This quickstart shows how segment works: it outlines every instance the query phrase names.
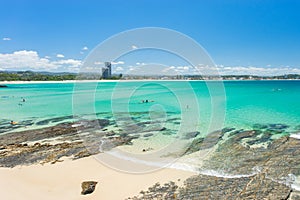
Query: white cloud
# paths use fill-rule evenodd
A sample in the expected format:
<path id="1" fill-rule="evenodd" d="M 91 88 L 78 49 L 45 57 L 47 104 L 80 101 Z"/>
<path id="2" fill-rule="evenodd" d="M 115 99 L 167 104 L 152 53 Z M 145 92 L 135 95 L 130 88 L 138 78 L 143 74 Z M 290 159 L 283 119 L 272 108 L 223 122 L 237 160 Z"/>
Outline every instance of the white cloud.
<path id="1" fill-rule="evenodd" d="M 173 73 L 180 74 L 194 74 L 194 72 L 192 68 L 193 67 L 187 66 L 180 66 L 174 67 L 176 66 L 171 66 L 166 68 L 162 71 L 170 73 L 173 75 L 175 74 Z"/>
<path id="2" fill-rule="evenodd" d="M 0 54 L 0 67 L 4 69 L 18 69 L 22 68 L 37 69 L 43 69 L 48 68 L 53 69 L 57 67 L 46 58 L 41 58 L 39 57 L 37 52 L 33 51 L 28 51 L 24 50 L 22 51 L 18 51 L 14 52 L 11 54 Z"/>
<path id="3" fill-rule="evenodd" d="M 118 67 L 114 70 L 117 72 L 123 71 L 125 69 L 122 67 Z"/>
<path id="4" fill-rule="evenodd" d="M 227 67 L 221 66 L 223 67 L 218 66 L 217 69 L 218 69 L 220 74 L 223 75 L 251 75 L 264 76 L 281 75 L 295 73 L 300 74 L 300 68 L 292 67 L 288 66 L 282 67 L 258 67 L 250 66 L 246 67 L 242 66 L 225 66 Z"/>
<path id="5" fill-rule="evenodd" d="M 166 74 L 167 75 L 182 74 L 201 75 L 247 75 L 268 76 L 278 75 L 291 74 L 300 74 L 300 68 L 287 66 L 275 67 L 266 67 L 244 66 L 227 66 L 219 65 L 215 67 L 208 66 L 203 64 L 196 67 L 197 68 L 190 66 L 174 66 L 164 67 L 161 71 L 161 72 Z M 137 63 L 137 66 L 142 66 L 141 63 Z M 159 70 L 161 69 L 156 69 Z"/>
<path id="6" fill-rule="evenodd" d="M 161 71 L 164 73 L 168 73 L 168 75 L 172 75 L 176 74 L 176 67 L 174 66 L 170 66 L 165 68 Z"/>
<path id="7" fill-rule="evenodd" d="M 122 64 L 121 65 L 125 64 L 125 62 L 123 61 L 119 61 L 117 62 L 111 62 L 111 64 L 116 65 Z"/>
<path id="8" fill-rule="evenodd" d="M 190 67 L 188 66 L 178 66 L 177 68 L 178 70 L 182 70 L 186 71 L 189 70 Z"/>
<path id="9" fill-rule="evenodd" d="M 56 57 L 59 58 L 63 58 L 66 57 L 62 54 L 57 54 Z"/>
<path id="10" fill-rule="evenodd" d="M 152 68 L 156 66 L 150 68 L 147 66 L 153 66 L 150 64 L 140 63 L 136 63 L 136 66 L 122 66 L 126 63 L 123 61 L 112 62 L 112 64 L 118 66 L 113 66 L 113 70 L 117 72 L 126 71 L 141 71 L 146 73 L 150 73 L 153 71 L 161 71 L 167 74 L 196 74 L 194 75 L 200 74 L 207 75 L 211 74 L 230 75 L 258 75 L 260 76 L 275 75 L 292 74 L 290 73 L 300 74 L 300 68 L 288 66 L 271 67 L 239 66 L 228 66 L 218 65 L 213 68 L 209 66 L 204 65 L 200 65 L 195 68 L 191 66 L 176 66 L 162 67 Z M 0 53 L 0 70 L 24 70 L 47 71 L 72 71 L 70 72 L 78 71 L 82 64 L 82 60 L 70 59 L 63 59 L 62 54 L 56 54 L 61 56 L 56 56 L 62 59 L 56 60 L 55 61 L 51 60 L 49 56 L 41 57 L 37 54 L 39 53 L 35 51 L 21 50 L 23 51 L 17 51 L 10 53 Z M 96 65 L 100 65 L 105 63 L 99 61 L 94 63 Z"/>
<path id="11" fill-rule="evenodd" d="M 122 65 L 126 63 L 123 61 L 118 61 L 116 62 L 111 62 L 112 65 Z M 93 63 L 96 65 L 103 65 L 104 63 L 105 62 L 97 61 Z"/>
<path id="12" fill-rule="evenodd" d="M 10 41 L 12 39 L 8 37 L 5 37 L 1 39 L 4 41 Z"/>
<path id="13" fill-rule="evenodd" d="M 78 68 L 82 65 L 82 61 L 73 59 L 61 60 L 56 61 L 52 61 L 48 58 L 47 57 L 41 58 L 36 51 L 31 51 L 24 50 L 20 51 L 16 51 L 12 53 L 4 54 L 0 54 L 0 67 L 4 70 L 20 70 L 51 71 L 73 71 L 74 73 L 74 69 Z"/>
<path id="14" fill-rule="evenodd" d="M 135 45 L 132 45 L 131 47 L 134 51 L 134 49 L 138 49 L 139 48 Z"/>
<path id="15" fill-rule="evenodd" d="M 130 71 L 134 71 L 136 67 L 132 66 L 131 67 L 130 65 L 128 70 Z"/>
<path id="16" fill-rule="evenodd" d="M 52 63 L 56 65 L 58 64 L 59 65 L 65 65 L 76 66 L 80 66 L 82 63 L 80 60 L 68 59 L 64 60 L 54 61 Z"/>
<path id="17" fill-rule="evenodd" d="M 85 45 L 82 49 L 83 51 L 87 51 L 88 49 L 87 45 L 86 47 Z"/>

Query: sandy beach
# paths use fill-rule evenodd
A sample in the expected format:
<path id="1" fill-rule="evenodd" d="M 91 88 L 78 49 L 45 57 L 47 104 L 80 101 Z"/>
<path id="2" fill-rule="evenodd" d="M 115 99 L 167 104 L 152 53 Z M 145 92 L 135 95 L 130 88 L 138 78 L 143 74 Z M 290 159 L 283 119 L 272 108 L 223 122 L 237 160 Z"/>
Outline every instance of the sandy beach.
<path id="1" fill-rule="evenodd" d="M 33 200 L 36 199 L 50 200 L 65 199 L 71 200 L 80 199 L 106 199 L 115 200 L 123 199 L 137 195 L 141 190 L 145 190 L 149 187 L 158 182 L 163 183 L 173 181 L 180 185 L 182 184 L 185 179 L 195 174 L 194 173 L 173 169 L 163 169 L 155 172 L 144 174 L 130 174 L 114 170 L 103 165 L 94 159 L 94 157 L 89 157 L 74 161 L 64 158 L 65 162 L 59 162 L 55 164 L 48 164 L 42 165 L 38 164 L 29 166 L 18 166 L 14 168 L 0 168 L 0 178 L 1 198 L 6 200 L 29 199 Z M 92 194 L 85 195 L 81 195 L 81 181 L 97 181 L 98 183 L 95 190 Z"/>
<path id="2" fill-rule="evenodd" d="M 119 80 L 65 80 L 63 81 L 0 81 L 0 85 L 11 84 L 39 84 L 46 83 L 44 84 L 51 83 L 87 83 L 92 82 L 90 83 L 97 82 L 115 82 Z"/>

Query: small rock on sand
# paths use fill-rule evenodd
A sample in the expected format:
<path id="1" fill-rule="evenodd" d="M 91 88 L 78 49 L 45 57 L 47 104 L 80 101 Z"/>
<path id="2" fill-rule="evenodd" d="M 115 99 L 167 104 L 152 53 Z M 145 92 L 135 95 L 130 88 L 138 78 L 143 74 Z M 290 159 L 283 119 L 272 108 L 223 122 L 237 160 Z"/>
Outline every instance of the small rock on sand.
<path id="1" fill-rule="evenodd" d="M 81 185 L 82 189 L 81 194 L 84 195 L 93 193 L 95 189 L 96 185 L 98 182 L 92 181 L 84 181 L 84 183 L 83 181 Z"/>

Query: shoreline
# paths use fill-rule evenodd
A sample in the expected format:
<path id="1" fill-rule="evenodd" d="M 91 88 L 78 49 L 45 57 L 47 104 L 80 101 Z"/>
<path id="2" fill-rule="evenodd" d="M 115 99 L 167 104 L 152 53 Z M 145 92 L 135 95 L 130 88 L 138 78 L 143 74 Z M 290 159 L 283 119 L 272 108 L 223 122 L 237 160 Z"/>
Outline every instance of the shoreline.
<path id="1" fill-rule="evenodd" d="M 154 172 L 142 174 L 133 174 L 120 172 L 105 166 L 99 162 L 92 156 L 73 161 L 64 157 L 64 161 L 54 164 L 48 164 L 42 165 L 38 164 L 26 166 L 19 166 L 12 168 L 0 168 L 0 176 L 1 197 L 4 199 L 39 199 L 43 198 L 44 200 L 61 199 L 106 199 L 115 200 L 131 197 L 138 195 L 140 191 L 144 190 L 158 182 L 162 184 L 173 181 L 178 185 L 182 185 L 184 180 L 196 174 L 194 173 L 177 169 L 164 168 Z M 88 195 L 81 195 L 81 181 L 97 181 L 98 183 L 94 192 Z"/>
<path id="2" fill-rule="evenodd" d="M 194 138 L 191 144 L 177 161 L 168 166 L 149 171 L 152 167 L 142 162 L 126 159 L 117 162 L 111 157 L 107 157 L 101 153 L 85 152 L 86 147 L 73 140 L 66 142 L 73 137 L 74 130 L 69 130 L 72 125 L 66 128 L 64 124 L 61 129 L 55 128 L 60 135 L 54 134 L 51 128 L 36 133 L 28 132 L 23 133 L 24 138 L 20 138 L 20 134 L 16 134 L 0 139 L 3 144 L 1 148 L 2 161 L 0 169 L 0 186 L 3 191 L 1 195 L 5 199 L 31 199 L 36 200 L 42 198 L 46 200 L 59 199 L 123 199 L 127 198 L 140 200 L 147 199 L 153 199 L 162 195 L 166 197 L 178 197 L 178 199 L 189 199 L 188 197 L 195 196 L 198 200 L 202 194 L 210 194 L 212 198 L 217 199 L 223 198 L 219 191 L 224 189 L 224 193 L 232 195 L 223 199 L 234 196 L 242 199 L 247 197 L 254 198 L 257 194 L 261 199 L 272 196 L 285 199 L 286 196 L 298 194 L 299 180 L 295 181 L 288 179 L 289 176 L 298 177 L 300 140 L 293 137 L 285 136 L 272 140 L 268 131 L 246 130 L 238 133 L 236 129 L 226 129 L 210 133 L 205 140 L 198 138 Z M 87 195 L 81 195 L 81 184 L 85 181 L 94 181 L 98 182 L 94 193 Z M 48 141 L 43 141 L 44 138 L 50 138 L 57 139 L 57 135 L 66 138 L 58 143 L 52 143 Z M 133 138 L 118 138 L 119 146 L 130 143 Z M 111 163 L 115 163 L 123 169 L 127 167 L 124 171 L 116 170 Z M 277 126 L 277 129 L 283 130 L 284 126 Z M 257 189 L 261 184 L 266 185 L 261 189 Z M 287 177 L 285 183 L 281 177 Z M 235 188 L 246 188 L 240 191 Z M 51 157 L 45 161 L 43 157 Z M 31 159 L 35 162 L 26 162 Z M 198 171 L 189 171 L 193 168 Z M 262 169 L 257 167 L 265 165 Z M 282 164 L 282 159 L 287 160 Z M 90 138 L 93 142 L 96 138 Z M 266 147 L 261 146 L 268 143 Z"/>
<path id="3" fill-rule="evenodd" d="M 300 81 L 299 79 L 280 79 L 260 80 L 172 80 L 148 79 L 143 79 L 139 80 L 74 80 L 54 81 L 0 81 L 0 85 L 11 84 L 41 84 L 46 83 L 44 84 L 51 83 L 88 83 L 115 82 L 151 82 L 149 81 L 156 82 L 198 82 L 196 81 L 203 82 L 221 82 L 226 81 L 224 82 L 233 81 L 231 82 L 240 81 Z"/>

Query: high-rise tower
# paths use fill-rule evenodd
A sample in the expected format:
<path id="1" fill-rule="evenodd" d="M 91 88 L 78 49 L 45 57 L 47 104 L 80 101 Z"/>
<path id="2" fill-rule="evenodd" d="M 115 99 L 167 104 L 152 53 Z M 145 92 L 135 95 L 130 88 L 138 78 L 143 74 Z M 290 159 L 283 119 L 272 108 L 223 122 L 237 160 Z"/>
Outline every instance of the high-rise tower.
<path id="1" fill-rule="evenodd" d="M 102 78 L 104 79 L 111 78 L 111 62 L 105 62 L 105 66 L 106 67 L 102 68 Z"/>

